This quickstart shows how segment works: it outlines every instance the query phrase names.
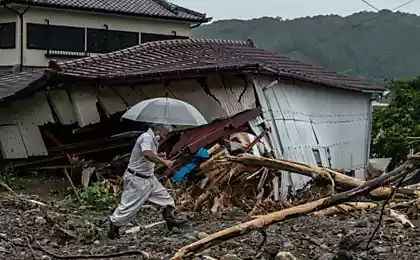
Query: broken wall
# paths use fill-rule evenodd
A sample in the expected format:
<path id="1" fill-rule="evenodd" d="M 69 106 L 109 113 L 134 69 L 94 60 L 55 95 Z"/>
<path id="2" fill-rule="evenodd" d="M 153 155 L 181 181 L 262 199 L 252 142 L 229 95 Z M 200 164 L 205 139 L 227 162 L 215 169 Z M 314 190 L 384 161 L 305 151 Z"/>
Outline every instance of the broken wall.
<path id="1" fill-rule="evenodd" d="M 244 110 L 256 107 L 254 91 L 249 77 L 231 75 L 211 74 L 202 81 L 192 79 L 169 82 L 167 85 L 159 84 L 104 86 L 94 86 L 80 85 L 68 87 L 63 87 L 37 92 L 33 96 L 23 100 L 17 100 L 2 105 L 0 117 L 0 151 L 3 159 L 19 159 L 31 157 L 48 155 L 48 150 L 42 138 L 39 126 L 49 123 L 60 125 L 70 125 L 76 128 L 85 128 L 100 123 L 102 114 L 108 117 L 124 111 L 129 107 L 143 100 L 153 98 L 166 96 L 182 100 L 195 106 L 204 116 L 208 122 L 227 116 L 231 116 Z"/>
<path id="2" fill-rule="evenodd" d="M 354 171 L 355 177 L 365 180 L 365 169 L 368 164 L 368 160 L 370 137 L 370 95 L 361 93 L 335 89 L 319 85 L 305 83 L 293 80 L 284 80 L 270 85 L 276 78 L 262 77 L 255 77 L 254 82 L 259 101 L 263 110 L 263 116 L 268 126 L 273 129 L 270 138 L 277 157 L 309 164 L 316 164 L 344 171 Z M 295 174 L 282 173 L 281 190 L 283 195 L 287 192 L 289 184 L 298 189 L 310 179 Z M 264 90 L 266 86 L 270 87 Z"/>

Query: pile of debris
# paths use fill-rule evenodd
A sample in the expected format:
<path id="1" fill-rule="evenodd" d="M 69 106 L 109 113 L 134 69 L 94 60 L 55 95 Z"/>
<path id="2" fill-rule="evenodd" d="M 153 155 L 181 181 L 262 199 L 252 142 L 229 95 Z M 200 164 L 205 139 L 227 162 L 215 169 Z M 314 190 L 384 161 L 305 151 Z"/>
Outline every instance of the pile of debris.
<path id="1" fill-rule="evenodd" d="M 268 131 L 263 131 L 258 137 L 243 131 L 234 133 L 212 141 L 205 147 L 197 148 L 195 154 L 182 150 L 172 157 L 175 161 L 173 169 L 166 169 L 158 165 L 155 173 L 160 176 L 165 185 L 169 185 L 170 189 L 175 191 L 180 211 L 200 211 L 222 212 L 233 207 L 237 208 L 251 216 L 270 212 L 274 210 L 284 209 L 329 196 L 364 185 L 363 181 L 331 169 L 285 160 L 275 160 L 261 140 Z M 128 163 L 130 153 L 115 157 L 110 163 L 99 163 L 92 160 L 88 161 L 75 157 L 70 158 L 72 166 L 71 176 L 80 176 L 82 186 L 87 186 L 91 180 L 106 181 L 112 189 L 114 194 L 120 193 L 123 185 L 122 176 Z M 310 184 L 294 194 L 278 200 L 279 188 L 279 179 L 281 172 L 290 172 L 312 178 Z M 370 209 L 376 208 L 380 205 L 370 200 L 383 200 L 393 193 L 392 187 L 382 187 L 371 191 L 367 202 L 351 203 L 333 211 Z M 396 198 L 416 198 L 420 196 L 420 192 L 416 188 L 408 187 L 396 191 Z M 406 176 L 405 180 L 412 179 L 412 174 L 417 174 L 418 170 L 414 167 Z M 398 178 L 386 181 L 384 185 L 397 184 Z M 179 184 L 174 187 L 172 182 Z M 173 181 L 167 181 L 167 176 Z M 412 155 L 411 160 L 416 157 Z"/>
<path id="2" fill-rule="evenodd" d="M 198 165 L 195 174 L 190 178 L 194 181 L 187 181 L 187 187 L 182 193 L 180 201 L 182 210 L 200 211 L 205 207 L 213 212 L 223 211 L 223 208 L 235 206 L 241 209 L 245 212 L 250 212 L 255 213 L 255 211 L 262 202 L 270 202 L 274 192 L 272 179 L 276 176 L 274 171 L 264 166 L 249 166 L 229 160 L 231 156 L 226 148 L 217 144 L 209 149 L 209 158 Z"/>
<path id="3" fill-rule="evenodd" d="M 317 259 L 324 254 L 331 257 L 338 256 L 372 254 L 376 257 L 386 254 L 390 257 L 395 255 L 393 249 L 399 242 L 404 248 L 404 252 L 410 252 L 418 237 L 417 222 L 420 205 L 420 185 L 403 186 L 404 180 L 417 171 L 420 167 L 420 155 L 411 155 L 405 163 L 393 170 L 372 180 L 365 182 L 330 169 L 284 160 L 278 160 L 246 153 L 232 155 L 222 144 L 211 145 L 208 157 L 197 164 L 195 174 L 189 174 L 184 181 L 181 198 L 185 207 L 194 207 L 201 200 L 201 206 L 221 210 L 235 199 L 246 197 L 252 208 L 256 206 L 257 201 L 267 200 L 273 188 L 270 180 L 281 171 L 286 171 L 313 177 L 313 185 L 299 193 L 312 196 L 300 196 L 281 201 L 276 211 L 265 215 L 259 215 L 251 210 L 243 223 L 237 224 L 238 220 L 224 223 L 219 220 L 209 227 L 208 223 L 213 221 L 210 215 L 187 213 L 196 218 L 192 222 L 198 235 L 186 234 L 165 234 L 152 223 L 143 223 L 137 234 L 143 239 L 133 239 L 131 234 L 126 235 L 125 248 L 116 249 L 114 245 L 101 245 L 106 228 L 100 220 L 109 214 L 103 214 L 95 220 L 88 218 L 78 211 L 64 211 L 33 199 L 19 196 L 9 189 L 11 197 L 0 202 L 4 219 L 11 219 L 17 226 L 9 226 L 10 234 L 19 235 L 22 230 L 31 229 L 31 235 L 22 235 L 19 239 L 0 233 L 3 246 L 25 247 L 35 256 L 39 251 L 54 258 L 68 258 L 75 259 L 137 255 L 141 255 L 145 259 L 174 259 L 186 259 L 191 256 L 208 256 L 201 259 L 223 259 L 222 255 L 233 254 L 216 247 L 210 254 L 219 258 L 210 258 L 208 249 L 232 239 L 231 243 L 225 243 L 226 247 L 238 245 L 237 252 L 248 257 L 234 259 L 258 259 L 262 255 L 273 254 L 269 247 L 281 240 L 281 246 L 274 245 L 279 259 L 284 255 L 294 258 L 291 253 L 298 259 Z M 142 221 L 158 221 L 159 213 L 141 211 Z M 396 224 L 380 231 L 382 222 L 391 220 Z M 253 231 L 260 231 L 263 239 L 257 234 L 251 235 L 246 238 L 237 239 Z M 384 242 L 383 232 L 388 239 L 398 234 L 397 241 Z M 344 215 L 344 218 L 324 218 L 332 215 Z M 56 253 L 60 247 L 66 247 L 61 256 Z M 277 238 L 267 242 L 267 236 Z M 288 221 L 283 225 L 274 225 L 283 221 Z M 310 228 L 316 224 L 321 230 Z M 285 237 L 293 239 L 293 246 Z M 243 242 L 250 240 L 252 247 Z M 179 248 L 178 252 L 173 256 L 173 250 Z M 164 243 L 162 247 L 150 246 Z M 311 238 L 309 233 L 320 239 Z M 37 225 L 24 224 L 33 222 Z M 361 232 L 354 232 L 355 228 Z"/>
<path id="4" fill-rule="evenodd" d="M 254 230 L 263 230 L 272 224 L 305 215 L 313 214 L 319 216 L 333 215 L 342 212 L 346 213 L 357 210 L 382 209 L 378 226 L 374 230 L 366 245 L 367 249 L 380 226 L 383 213 L 395 219 L 410 228 L 416 228 L 406 215 L 396 211 L 396 209 L 407 209 L 412 218 L 418 218 L 417 211 L 420 201 L 420 190 L 417 190 L 418 186 L 400 188 L 406 177 L 420 169 L 420 154 L 410 155 L 406 162 L 392 171 L 366 182 L 356 179 L 330 169 L 283 160 L 277 160 L 246 154 L 233 157 L 229 157 L 227 161 L 240 164 L 232 167 L 241 167 L 252 166 L 269 168 L 274 172 L 282 170 L 312 177 L 316 181 L 322 183 L 329 182 L 331 187 L 330 195 L 275 212 L 256 217 L 252 220 L 226 229 L 213 234 L 201 240 L 181 248 L 171 259 L 183 259 L 203 250 L 238 236 L 242 236 Z M 380 203 L 374 203 L 378 200 L 386 200 Z M 397 183 L 394 187 L 392 183 Z"/>

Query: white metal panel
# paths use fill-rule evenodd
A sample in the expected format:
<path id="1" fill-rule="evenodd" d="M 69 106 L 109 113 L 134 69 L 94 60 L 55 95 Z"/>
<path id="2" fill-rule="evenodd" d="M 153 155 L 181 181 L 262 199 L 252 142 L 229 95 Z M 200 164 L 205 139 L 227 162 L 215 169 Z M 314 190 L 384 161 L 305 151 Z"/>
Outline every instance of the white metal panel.
<path id="1" fill-rule="evenodd" d="M 73 111 L 77 119 L 79 126 L 83 127 L 100 122 L 100 116 L 96 105 L 98 101 L 95 92 L 92 87 L 86 86 L 81 86 L 79 87 L 74 87 L 69 89 L 69 93 L 72 101 L 73 107 Z"/>
<path id="2" fill-rule="evenodd" d="M 48 96 L 50 100 L 55 113 L 57 115 L 58 119 L 62 125 L 67 125 L 72 124 L 76 122 L 76 118 L 74 114 L 71 101 L 67 92 L 65 89 L 53 89 L 48 92 Z"/>
<path id="3" fill-rule="evenodd" d="M 366 169 L 358 169 L 360 170 L 356 170 L 355 173 L 355 177 L 359 179 L 365 180 L 367 179 L 366 176 Z"/>
<path id="4" fill-rule="evenodd" d="M 48 123 L 54 123 L 55 121 L 48 101 L 47 96 L 45 91 L 37 91 L 32 97 L 27 99 L 23 101 L 25 106 L 27 106 L 31 108 L 34 117 L 37 125 L 41 126 Z"/>
<path id="5" fill-rule="evenodd" d="M 246 87 L 245 91 L 240 99 L 241 104 L 242 104 L 245 109 L 251 109 L 256 107 L 256 102 L 257 98 L 255 94 L 254 86 L 252 78 L 250 75 L 246 75 Z"/>
<path id="6" fill-rule="evenodd" d="M 361 173 L 366 166 L 367 147 L 366 143 L 370 134 L 368 125 L 369 96 L 365 94 L 339 90 L 315 85 L 306 84 L 296 81 L 283 81 L 267 89 L 264 94 L 262 90 L 264 86 L 268 86 L 274 79 L 266 77 L 259 77 L 254 80 L 256 91 L 261 105 L 263 109 L 263 113 L 268 125 L 274 126 L 273 119 L 278 132 L 278 149 L 283 148 L 283 158 L 288 159 L 293 159 L 304 163 L 315 164 L 316 162 L 312 149 L 319 149 L 323 165 L 329 166 L 327 149 L 329 149 L 331 157 L 331 167 L 345 171 L 355 170 L 358 177 L 364 177 Z M 290 184 L 297 188 L 306 182 L 305 178 L 293 174 L 289 177 L 282 174 L 282 191 L 285 192 Z"/>
<path id="7" fill-rule="evenodd" d="M 147 98 L 141 90 L 141 86 L 136 86 L 123 85 L 119 86 L 115 86 L 111 87 L 114 91 L 120 95 L 123 100 L 128 106 L 132 106 L 143 100 L 147 99 Z"/>
<path id="8" fill-rule="evenodd" d="M 142 93 L 147 97 L 145 98 L 149 99 L 161 97 L 166 97 L 175 98 L 169 89 L 167 88 L 162 84 L 148 84 L 146 85 L 141 85 L 141 89 Z"/>
<path id="9" fill-rule="evenodd" d="M 209 86 L 210 91 L 214 96 L 220 103 L 220 104 L 230 117 L 247 109 L 255 108 L 255 100 L 256 100 L 252 85 L 247 79 L 232 75 L 224 75 L 214 74 L 206 77 L 208 88 Z"/>
<path id="10" fill-rule="evenodd" d="M 7 107 L 0 107 L 0 148 L 3 159 L 8 159 L 27 158 L 28 156 L 18 127 L 15 118 L 11 109 Z"/>
<path id="11" fill-rule="evenodd" d="M 112 88 L 106 87 L 96 88 L 96 95 L 100 105 L 107 115 L 110 116 L 116 113 L 123 111 L 125 111 L 127 108 L 124 102 L 121 98 Z"/>
<path id="12" fill-rule="evenodd" d="M 271 104 L 268 101 L 267 94 L 265 88 L 270 85 L 274 84 L 274 80 L 268 78 L 254 77 L 253 80 L 253 85 L 260 104 L 262 109 L 262 113 L 266 127 L 272 130 L 268 134 L 274 156 L 279 159 L 283 159 L 282 148 L 282 144 L 280 141 L 280 134 L 283 130 L 278 128 L 276 122 L 275 122 Z M 283 197 L 287 195 L 289 185 L 293 185 L 293 181 L 290 173 L 281 170 L 280 194 L 275 194 L 273 198 L 278 199 L 279 195 Z M 276 177 L 273 181 L 273 185 L 277 185 L 279 180 Z"/>
<path id="13" fill-rule="evenodd" d="M 205 118 L 209 122 L 210 122 L 218 118 L 226 117 L 227 113 L 226 112 L 215 99 L 208 95 L 196 80 L 184 80 L 180 81 L 176 81 L 172 82 L 168 87 L 172 95 L 176 98 L 186 102 L 196 107 Z"/>
<path id="14" fill-rule="evenodd" d="M 282 146 L 280 142 L 281 138 L 276 132 L 276 129 L 279 130 L 279 134 L 283 132 L 274 125 L 274 119 L 271 115 L 272 110 L 267 101 L 266 96 L 264 93 L 264 87 L 270 85 L 273 80 L 268 78 L 262 78 L 258 77 L 253 79 L 253 83 L 262 109 L 262 116 L 264 119 L 267 128 L 271 129 L 269 134 L 270 142 L 272 146 L 273 152 L 277 159 L 283 158 L 282 151 Z"/>
<path id="15" fill-rule="evenodd" d="M 14 159 L 27 158 L 28 156 L 19 129 L 17 125 L 7 125 L 5 126 L 0 126 L 0 148 L 3 159 Z"/>
<path id="16" fill-rule="evenodd" d="M 37 156 L 48 155 L 48 153 L 38 126 L 36 122 L 32 111 L 31 106 L 25 106 L 23 102 L 17 101 L 12 104 L 12 110 L 16 120 L 17 124 L 19 130 L 28 156 Z"/>
<path id="17" fill-rule="evenodd" d="M 269 103 L 270 103 L 277 128 L 280 133 L 280 138 L 283 149 L 283 158 L 310 164 L 317 164 L 313 154 L 312 149 L 318 147 L 315 136 L 314 136 L 310 122 L 294 120 L 288 118 L 293 118 L 294 113 L 285 109 L 291 108 L 291 103 L 288 99 L 288 97 L 285 93 L 284 89 L 280 88 L 276 85 L 266 90 L 267 94 L 266 96 Z M 311 179 L 310 178 L 297 174 L 293 174 L 286 177 L 291 180 L 295 188 L 299 188 Z M 291 183 L 283 182 L 281 186 L 284 192 Z"/>

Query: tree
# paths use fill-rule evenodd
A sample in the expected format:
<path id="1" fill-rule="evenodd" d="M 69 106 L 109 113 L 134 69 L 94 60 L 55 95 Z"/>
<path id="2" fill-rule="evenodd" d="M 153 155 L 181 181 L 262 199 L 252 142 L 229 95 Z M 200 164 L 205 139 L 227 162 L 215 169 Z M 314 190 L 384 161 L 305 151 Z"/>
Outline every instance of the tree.
<path id="1" fill-rule="evenodd" d="M 379 12 L 362 12 L 344 17 L 336 15 L 326 15 L 293 19 L 282 19 L 265 17 L 248 20 L 239 20 L 235 19 L 218 21 L 195 28 L 193 32 L 193 37 L 238 40 L 252 39 L 257 47 L 276 52 L 304 62 L 324 67 L 330 70 L 344 73 L 351 76 L 356 76 L 382 85 L 384 79 L 399 78 L 412 78 L 419 75 L 420 61 L 420 49 L 417 44 L 420 40 L 420 16 L 384 10 Z"/>
<path id="2" fill-rule="evenodd" d="M 419 149 L 420 142 L 413 141 L 410 137 L 420 137 L 420 77 L 411 80 L 393 80 L 388 85 L 392 99 L 388 107 L 375 107 L 373 111 L 372 138 L 371 152 L 373 157 L 387 157 L 392 158 L 390 168 L 405 160 L 407 155 L 411 149 Z"/>

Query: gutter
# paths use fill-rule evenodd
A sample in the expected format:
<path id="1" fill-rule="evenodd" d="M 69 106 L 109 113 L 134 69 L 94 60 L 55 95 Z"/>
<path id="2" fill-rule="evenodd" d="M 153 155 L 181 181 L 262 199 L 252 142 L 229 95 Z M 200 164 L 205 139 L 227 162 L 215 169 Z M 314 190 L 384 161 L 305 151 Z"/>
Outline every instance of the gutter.
<path id="1" fill-rule="evenodd" d="M 194 29 L 202 25 L 204 23 L 199 23 L 197 24 L 192 25 L 191 24 L 190 29 Z"/>
<path id="2" fill-rule="evenodd" d="M 22 13 L 10 7 L 5 4 L 4 7 L 14 13 L 18 15 L 20 22 L 20 72 L 24 71 L 23 70 L 23 65 L 24 61 L 23 56 L 23 50 L 24 46 L 23 42 L 24 34 L 24 14 L 29 10 L 30 6 L 29 4 Z"/>

